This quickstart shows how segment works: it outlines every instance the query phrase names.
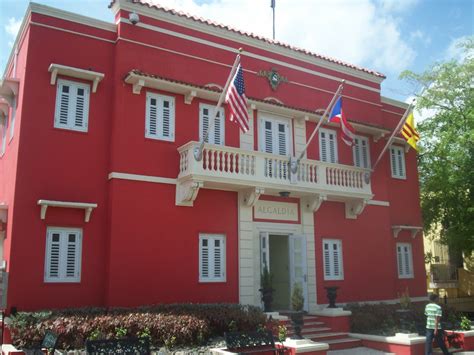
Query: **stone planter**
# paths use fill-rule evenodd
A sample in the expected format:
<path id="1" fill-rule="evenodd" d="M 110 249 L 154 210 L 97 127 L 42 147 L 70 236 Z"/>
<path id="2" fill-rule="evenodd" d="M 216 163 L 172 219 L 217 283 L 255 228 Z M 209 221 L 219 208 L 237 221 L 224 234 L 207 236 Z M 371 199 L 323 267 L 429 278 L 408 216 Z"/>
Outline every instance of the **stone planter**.
<path id="1" fill-rule="evenodd" d="M 261 293 L 261 299 L 264 305 L 264 312 L 270 312 L 272 311 L 273 295 L 274 289 L 272 288 L 268 289 L 259 289 L 259 290 Z"/>
<path id="2" fill-rule="evenodd" d="M 337 308 L 335 301 L 337 297 L 337 289 L 340 287 L 331 286 L 333 287 L 325 287 L 325 288 L 327 292 L 327 296 L 329 303 L 328 309 L 329 308 Z"/>
<path id="3" fill-rule="evenodd" d="M 290 338 L 293 339 L 303 339 L 301 332 L 304 324 L 304 312 L 302 311 L 295 311 L 291 313 L 290 318 L 292 322 L 292 326 L 294 331 L 294 335 Z"/>

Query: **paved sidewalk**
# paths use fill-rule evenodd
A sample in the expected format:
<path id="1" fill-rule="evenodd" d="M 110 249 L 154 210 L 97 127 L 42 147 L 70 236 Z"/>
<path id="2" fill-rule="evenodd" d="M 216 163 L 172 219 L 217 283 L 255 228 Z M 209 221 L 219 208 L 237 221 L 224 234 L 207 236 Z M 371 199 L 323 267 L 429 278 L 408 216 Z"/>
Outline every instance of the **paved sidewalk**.
<path id="1" fill-rule="evenodd" d="M 363 347 L 357 347 L 359 348 L 354 348 L 342 350 L 335 350 L 329 351 L 328 350 L 327 355 L 396 355 L 393 353 L 389 353 Z"/>

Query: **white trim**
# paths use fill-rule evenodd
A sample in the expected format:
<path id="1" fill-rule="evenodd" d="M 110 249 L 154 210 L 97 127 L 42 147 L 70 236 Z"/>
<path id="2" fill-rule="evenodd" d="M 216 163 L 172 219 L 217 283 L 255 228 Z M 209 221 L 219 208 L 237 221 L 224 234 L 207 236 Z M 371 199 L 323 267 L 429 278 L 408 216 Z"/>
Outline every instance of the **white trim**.
<path id="1" fill-rule="evenodd" d="M 33 21 L 29 24 L 36 26 L 47 28 L 59 31 L 77 35 L 89 38 L 106 42 L 114 44 L 118 41 L 116 40 L 112 40 L 92 35 L 62 28 L 54 26 L 36 22 Z"/>
<path id="2" fill-rule="evenodd" d="M 338 156 L 338 150 L 337 131 L 333 129 L 324 128 L 320 128 L 318 133 L 319 147 L 319 160 L 323 162 L 329 163 L 333 163 L 338 164 L 339 161 Z M 330 141 L 329 137 L 330 133 L 334 135 L 334 162 L 331 161 L 330 146 Z M 326 146 L 326 155 L 327 160 L 323 160 L 322 152 L 323 140 L 321 137 L 321 133 L 325 133 L 327 137 L 325 138 Z"/>
<path id="3" fill-rule="evenodd" d="M 413 279 L 414 277 L 413 253 L 411 243 L 396 243 L 397 268 L 398 279 Z M 404 256 L 404 248 L 407 247 L 408 260 L 405 260 Z M 408 272 L 405 271 L 408 266 Z M 401 251 L 397 250 L 401 247 Z M 401 265 L 400 264 L 400 259 L 402 260 Z M 402 273 L 400 273 L 400 269 L 402 269 Z"/>
<path id="4" fill-rule="evenodd" d="M 405 152 L 404 148 L 401 147 L 396 145 L 391 145 L 389 155 L 391 171 L 391 177 L 396 179 L 405 180 L 406 180 L 407 176 L 406 175 L 406 169 Z M 403 169 L 403 174 L 398 170 Z M 400 157 L 401 161 L 398 161 L 398 157 Z M 400 155 L 396 155 L 398 151 Z M 395 168 L 394 166 L 395 163 Z"/>
<path id="5" fill-rule="evenodd" d="M 403 230 L 407 230 L 411 232 L 411 237 L 414 239 L 418 233 L 418 232 L 423 230 L 423 227 L 419 226 L 398 225 L 392 225 L 392 229 L 393 235 L 394 238 L 398 238 L 398 236 L 399 232 Z"/>
<path id="6" fill-rule="evenodd" d="M 322 257 L 323 269 L 324 280 L 327 281 L 332 280 L 336 280 L 343 281 L 344 279 L 343 256 L 342 239 L 326 238 L 322 238 L 322 249 L 323 253 Z M 333 266 L 329 265 L 329 270 L 326 269 L 325 254 L 325 244 L 329 245 L 328 246 L 329 260 L 329 264 L 333 258 L 332 250 L 334 250 L 333 246 L 337 245 L 338 256 L 337 261 L 339 264 L 339 271 L 338 275 L 333 272 L 334 266 Z M 334 265 L 334 259 L 332 264 Z"/>
<path id="7" fill-rule="evenodd" d="M 365 72 L 362 70 L 353 68 L 327 60 L 315 57 L 316 53 L 314 55 L 301 53 L 294 49 L 284 47 L 284 44 L 274 43 L 267 43 L 265 39 L 260 39 L 249 37 L 249 35 L 237 33 L 225 28 L 221 28 L 193 20 L 185 17 L 172 14 L 159 10 L 145 7 L 141 5 L 139 6 L 127 3 L 120 3 L 119 7 L 123 9 L 147 16 L 152 18 L 188 28 L 204 33 L 240 43 L 302 61 L 325 68 L 353 76 L 361 79 L 380 84 L 385 78 L 377 76 L 374 74 Z M 131 24 L 129 20 L 121 17 L 119 21 Z"/>
<path id="8" fill-rule="evenodd" d="M 55 104 L 54 127 L 57 128 L 82 132 L 87 132 L 88 130 L 89 111 L 90 101 L 90 85 L 80 82 L 62 79 L 57 79 L 56 88 L 56 100 Z M 80 125 L 76 124 L 78 111 L 77 106 L 79 94 L 77 93 L 79 89 L 84 90 L 82 97 L 82 124 Z M 63 111 L 62 103 L 67 102 L 66 109 Z M 64 86 L 68 88 L 68 92 L 66 94 L 63 90 Z M 66 112 L 66 117 L 61 116 Z M 67 100 L 63 100 L 65 94 Z M 61 122 L 65 118 L 66 122 Z"/>
<path id="9" fill-rule="evenodd" d="M 177 183 L 177 179 L 173 178 L 169 178 L 154 176 L 135 174 L 115 172 L 110 172 L 108 176 L 108 180 L 117 179 L 135 181 L 147 182 L 163 184 L 169 184 L 176 185 Z"/>
<path id="10" fill-rule="evenodd" d="M 31 2 L 29 6 L 27 13 L 31 13 L 32 12 L 58 18 L 64 20 L 73 22 L 88 26 L 93 27 L 112 32 L 117 32 L 117 26 L 112 23 L 99 20 L 89 17 L 70 12 L 40 4 Z"/>
<path id="11" fill-rule="evenodd" d="M 92 88 L 92 92 L 95 93 L 97 89 L 98 83 L 104 78 L 105 74 L 89 70 L 82 69 L 53 63 L 49 66 L 48 71 L 51 72 L 51 79 L 50 81 L 51 85 L 55 85 L 57 80 L 57 76 L 60 75 L 76 78 L 87 80 L 93 82 Z"/>
<path id="12" fill-rule="evenodd" d="M 46 212 L 48 207 L 69 208 L 85 209 L 85 222 L 89 222 L 92 210 L 98 206 L 96 203 L 67 202 L 64 201 L 46 200 L 41 199 L 36 203 L 41 206 L 40 218 L 43 220 L 46 218 Z"/>
<path id="13" fill-rule="evenodd" d="M 426 340 L 426 336 L 420 336 L 417 334 L 398 333 L 394 336 L 382 336 L 366 334 L 352 333 L 347 334 L 354 338 L 376 342 L 394 344 L 404 345 L 411 346 L 417 344 L 424 344 Z"/>
<path id="14" fill-rule="evenodd" d="M 175 140 L 175 118 L 176 116 L 175 112 L 176 108 L 174 96 L 170 96 L 147 91 L 146 95 L 145 133 L 145 138 L 174 142 Z M 151 133 L 151 115 L 152 109 L 151 100 L 156 100 L 155 109 L 156 114 L 155 133 Z M 165 103 L 168 102 L 168 135 L 164 135 L 164 128 L 165 126 L 164 121 Z"/>
<path id="15" fill-rule="evenodd" d="M 390 206 L 390 202 L 388 201 L 372 200 L 370 200 L 366 202 L 368 203 L 366 204 L 370 205 L 381 206 L 388 207 Z"/>
<path id="16" fill-rule="evenodd" d="M 409 104 L 407 104 L 401 101 L 393 99 L 383 96 L 381 96 L 381 102 L 387 104 L 404 109 L 405 111 L 409 106 Z M 402 115 L 401 113 L 400 115 Z"/>

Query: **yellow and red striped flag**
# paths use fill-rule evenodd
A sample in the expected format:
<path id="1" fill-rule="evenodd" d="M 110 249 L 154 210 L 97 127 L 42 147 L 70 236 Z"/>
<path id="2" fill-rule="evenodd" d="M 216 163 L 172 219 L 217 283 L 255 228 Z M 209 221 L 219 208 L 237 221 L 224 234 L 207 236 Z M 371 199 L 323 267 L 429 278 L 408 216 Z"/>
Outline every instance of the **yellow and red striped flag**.
<path id="1" fill-rule="evenodd" d="M 408 116 L 402 128 L 401 132 L 403 136 L 407 141 L 407 142 L 413 149 L 418 150 L 417 147 L 417 143 L 420 138 L 419 134 L 415 127 L 414 116 L 412 111 Z"/>

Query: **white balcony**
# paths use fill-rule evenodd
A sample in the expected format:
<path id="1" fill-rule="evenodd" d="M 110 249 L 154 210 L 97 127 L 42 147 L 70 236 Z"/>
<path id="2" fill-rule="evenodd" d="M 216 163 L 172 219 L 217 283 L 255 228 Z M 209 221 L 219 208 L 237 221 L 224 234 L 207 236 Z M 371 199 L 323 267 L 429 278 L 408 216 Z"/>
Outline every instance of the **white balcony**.
<path id="1" fill-rule="evenodd" d="M 237 148 L 215 145 L 205 144 L 201 160 L 197 161 L 194 156 L 194 149 L 199 146 L 199 142 L 190 142 L 178 148 L 180 160 L 176 199 L 177 205 L 191 206 L 201 187 L 234 191 L 243 191 L 248 192 L 247 204 L 252 205 L 260 194 L 278 195 L 282 191 L 290 192 L 291 196 L 304 198 L 308 200 L 308 207 L 317 210 L 323 200 L 329 200 L 346 202 L 346 217 L 354 218 L 361 213 L 367 201 L 372 198 L 371 183 L 365 181 L 364 176 L 369 170 L 356 167 L 305 159 L 301 160 L 296 174 L 292 176 L 289 166 L 289 158 L 257 151 L 248 151 Z"/>

